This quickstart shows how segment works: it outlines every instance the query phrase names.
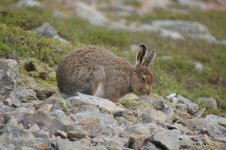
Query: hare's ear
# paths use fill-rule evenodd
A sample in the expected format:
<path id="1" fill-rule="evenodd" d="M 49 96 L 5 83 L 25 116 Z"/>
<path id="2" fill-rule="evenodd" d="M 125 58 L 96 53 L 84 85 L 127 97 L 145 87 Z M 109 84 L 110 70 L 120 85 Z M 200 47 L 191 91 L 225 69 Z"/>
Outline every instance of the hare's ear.
<path id="1" fill-rule="evenodd" d="M 140 65 L 144 62 L 147 51 L 145 45 L 140 45 L 139 49 L 139 53 L 137 55 L 136 61 L 136 65 Z"/>
<path id="2" fill-rule="evenodd" d="M 151 63 L 155 57 L 156 53 L 157 52 L 153 50 L 152 52 L 151 50 L 150 54 L 149 52 L 145 59 L 143 65 L 148 67 Z"/>

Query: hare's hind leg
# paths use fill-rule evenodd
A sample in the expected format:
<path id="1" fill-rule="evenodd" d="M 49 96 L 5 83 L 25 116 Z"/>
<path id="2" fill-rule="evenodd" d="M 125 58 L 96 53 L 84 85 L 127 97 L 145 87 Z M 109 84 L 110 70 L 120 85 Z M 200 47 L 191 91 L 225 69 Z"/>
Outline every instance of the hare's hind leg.
<path id="1" fill-rule="evenodd" d="M 103 99 L 105 95 L 104 91 L 105 75 L 104 67 L 102 66 L 98 66 L 93 73 L 92 88 L 92 95 L 95 96 L 102 97 Z"/>

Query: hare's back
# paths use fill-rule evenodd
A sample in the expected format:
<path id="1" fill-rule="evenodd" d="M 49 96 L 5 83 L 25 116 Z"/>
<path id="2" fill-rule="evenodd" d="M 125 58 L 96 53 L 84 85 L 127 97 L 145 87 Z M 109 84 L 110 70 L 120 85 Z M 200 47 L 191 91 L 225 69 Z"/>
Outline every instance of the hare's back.
<path id="1" fill-rule="evenodd" d="M 61 63 L 64 63 L 70 66 L 70 68 L 82 67 L 86 67 L 91 68 L 96 67 L 101 65 L 102 66 L 105 68 L 109 67 L 112 68 L 117 68 L 122 65 L 130 65 L 127 61 L 122 58 L 115 55 L 111 52 L 100 47 L 94 46 L 88 46 L 86 47 L 85 47 L 77 49 L 65 57 L 64 61 Z"/>

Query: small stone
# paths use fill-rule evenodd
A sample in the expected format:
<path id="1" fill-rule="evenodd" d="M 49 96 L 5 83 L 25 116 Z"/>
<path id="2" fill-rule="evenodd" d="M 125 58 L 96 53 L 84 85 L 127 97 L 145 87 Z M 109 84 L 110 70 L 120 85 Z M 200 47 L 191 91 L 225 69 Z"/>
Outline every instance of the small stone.
<path id="1" fill-rule="evenodd" d="M 65 139 L 66 137 L 67 139 L 67 133 L 63 131 L 59 130 L 57 130 L 55 134 L 56 136 L 60 136 L 60 137 Z"/>
<path id="2" fill-rule="evenodd" d="M 187 112 L 187 105 L 182 103 L 178 103 L 176 106 L 176 109 L 181 110 L 179 111 Z"/>
<path id="3" fill-rule="evenodd" d="M 218 107 L 217 108 L 217 103 L 216 99 L 212 98 L 211 98 L 202 97 L 198 99 L 199 101 L 211 106 L 213 109 L 217 109 Z"/>
<path id="4" fill-rule="evenodd" d="M 187 105 L 188 109 L 188 113 L 193 115 L 195 113 L 198 111 L 198 105 L 190 100 L 189 100 L 186 98 L 180 95 L 177 96 L 178 102 L 178 103 L 182 103 Z"/>
<path id="5" fill-rule="evenodd" d="M 41 106 L 38 110 L 40 111 L 49 112 L 52 108 L 53 105 L 51 104 L 45 104 Z"/>
<path id="6" fill-rule="evenodd" d="M 12 103 L 10 99 L 8 98 L 4 101 L 3 102 L 4 104 L 11 107 L 12 105 Z"/>
<path id="7" fill-rule="evenodd" d="M 79 131 L 67 131 L 68 137 L 70 140 L 79 139 L 81 139 L 86 137 L 86 133 L 81 130 Z"/>
<path id="8" fill-rule="evenodd" d="M 36 136 L 42 138 L 49 138 L 49 133 L 48 132 L 44 130 L 40 130 L 37 134 L 36 132 Z"/>
<path id="9" fill-rule="evenodd" d="M 19 149 L 22 150 L 36 150 L 30 147 L 24 146 L 23 146 Z"/>
<path id="10" fill-rule="evenodd" d="M 171 93 L 173 94 L 169 94 L 168 96 L 165 97 L 170 100 L 170 99 L 174 98 L 177 94 L 175 93 Z"/>
<path id="11" fill-rule="evenodd" d="M 36 132 L 40 131 L 40 128 L 39 127 L 36 123 L 34 124 L 30 127 L 30 129 L 32 132 Z"/>
<path id="12" fill-rule="evenodd" d="M 91 144 L 91 141 L 90 140 L 86 138 L 83 138 L 79 140 L 81 144 L 88 146 L 92 145 Z"/>
<path id="13" fill-rule="evenodd" d="M 171 100 L 171 102 L 174 106 L 175 105 L 178 103 L 178 99 L 175 97 L 174 96 Z"/>

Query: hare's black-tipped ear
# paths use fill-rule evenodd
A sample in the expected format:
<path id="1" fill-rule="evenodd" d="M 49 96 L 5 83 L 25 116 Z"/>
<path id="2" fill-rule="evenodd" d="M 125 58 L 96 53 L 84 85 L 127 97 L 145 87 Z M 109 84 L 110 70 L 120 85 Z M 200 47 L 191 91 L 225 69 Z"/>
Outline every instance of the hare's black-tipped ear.
<path id="1" fill-rule="evenodd" d="M 151 50 L 150 54 L 149 52 L 145 59 L 143 65 L 148 66 L 149 66 L 155 57 L 156 53 L 157 52 L 153 50 L 152 52 Z"/>
<path id="2" fill-rule="evenodd" d="M 140 45 L 139 49 L 139 53 L 137 55 L 136 61 L 136 65 L 139 65 L 143 63 L 144 62 L 147 51 L 145 45 Z"/>

